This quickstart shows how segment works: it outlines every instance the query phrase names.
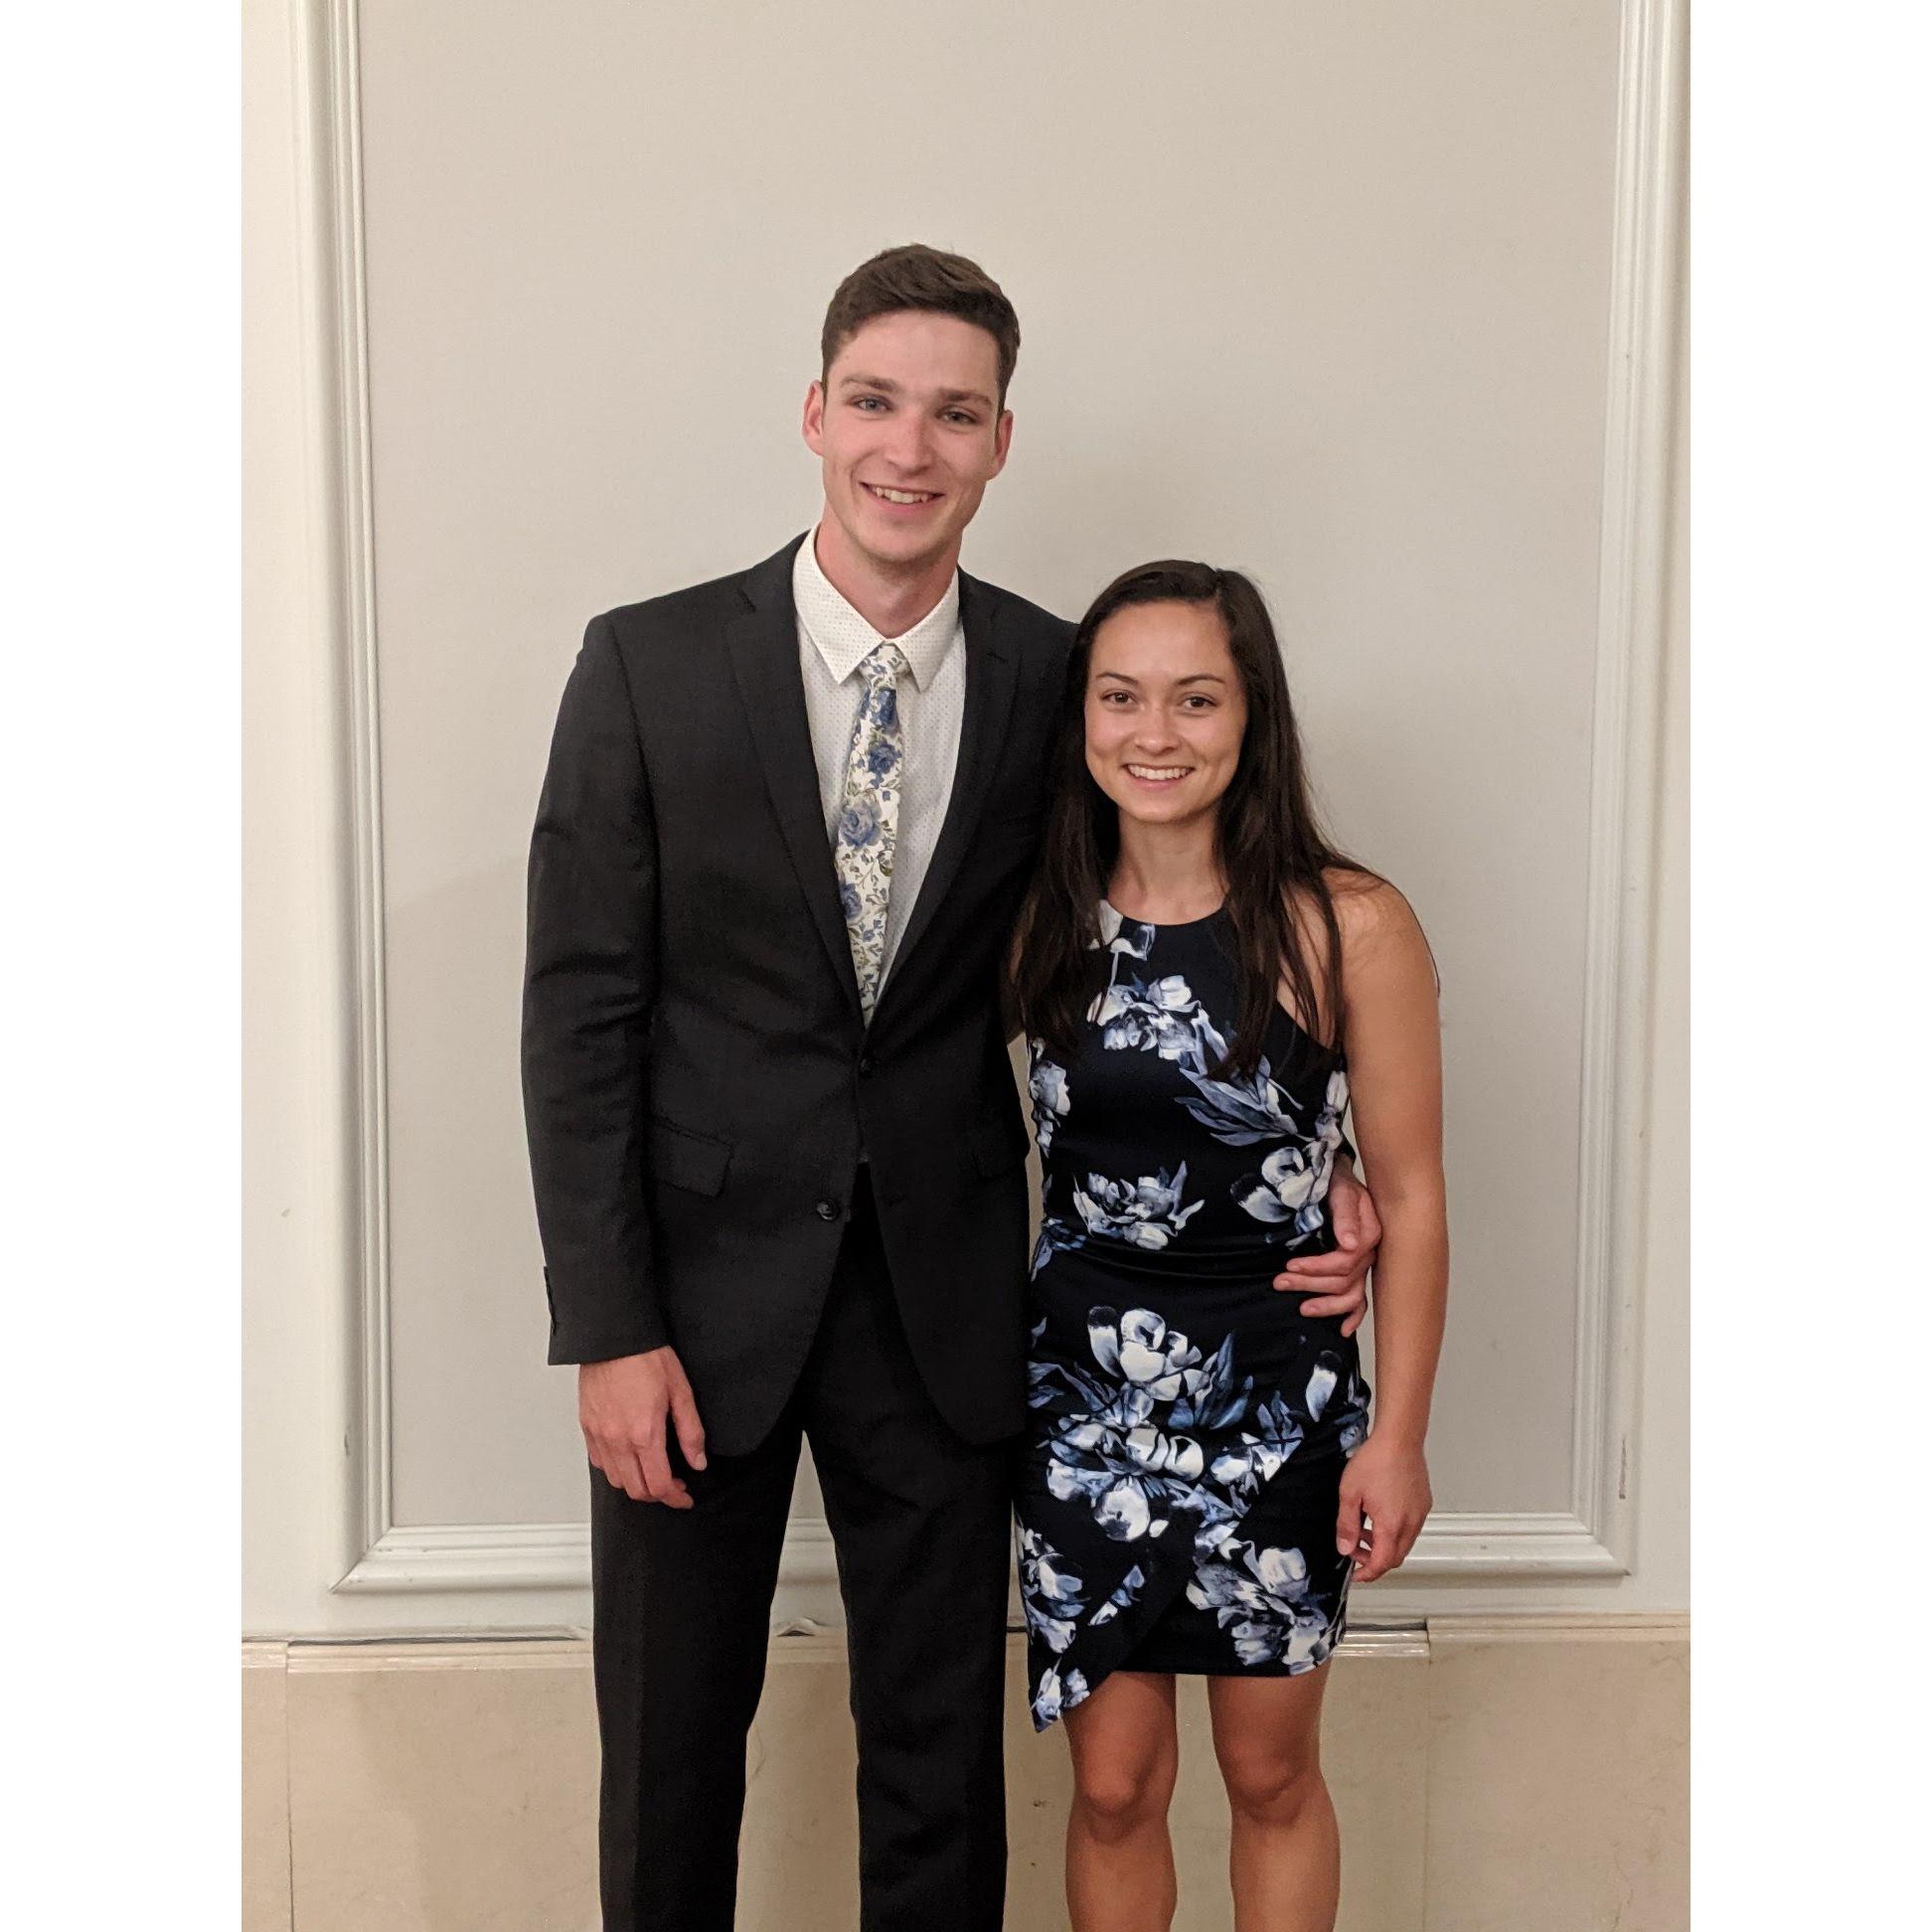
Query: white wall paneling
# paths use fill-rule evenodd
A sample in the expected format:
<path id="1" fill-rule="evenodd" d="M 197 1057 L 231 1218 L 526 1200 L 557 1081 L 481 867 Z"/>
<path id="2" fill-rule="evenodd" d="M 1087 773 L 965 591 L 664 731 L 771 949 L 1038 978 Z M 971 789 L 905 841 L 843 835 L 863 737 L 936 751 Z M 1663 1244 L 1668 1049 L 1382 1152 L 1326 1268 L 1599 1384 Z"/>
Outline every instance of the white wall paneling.
<path id="1" fill-rule="evenodd" d="M 1590 757 L 1582 976 L 1572 1425 L 1565 1508 L 1437 1513 L 1405 1570 L 1420 1599 L 1474 1580 L 1615 1579 L 1631 1561 L 1630 1440 L 1639 1403 L 1633 1373 L 1640 1316 L 1655 853 L 1664 568 L 1671 508 L 1671 413 L 1676 388 L 1681 24 L 1679 0 L 1627 0 L 1620 17 L 1613 200 L 1604 231 L 1610 300 L 1601 446 L 1602 483 Z M 391 1103 L 382 692 L 372 441 L 371 341 L 362 122 L 362 21 L 355 0 L 307 0 L 309 184 L 319 241 L 309 350 L 325 432 L 311 455 L 318 546 L 330 568 L 330 645 L 342 712 L 334 806 L 342 833 L 342 1030 L 355 1065 L 343 1130 L 352 1153 L 354 1237 L 342 1306 L 355 1337 L 346 1544 L 336 1589 L 344 1594 L 582 1590 L 587 1582 L 587 1532 L 570 1522 L 398 1524 L 393 1335 Z M 830 1548 L 822 1519 L 798 1517 L 787 1540 L 785 1579 L 813 1603 L 832 1604 Z"/>

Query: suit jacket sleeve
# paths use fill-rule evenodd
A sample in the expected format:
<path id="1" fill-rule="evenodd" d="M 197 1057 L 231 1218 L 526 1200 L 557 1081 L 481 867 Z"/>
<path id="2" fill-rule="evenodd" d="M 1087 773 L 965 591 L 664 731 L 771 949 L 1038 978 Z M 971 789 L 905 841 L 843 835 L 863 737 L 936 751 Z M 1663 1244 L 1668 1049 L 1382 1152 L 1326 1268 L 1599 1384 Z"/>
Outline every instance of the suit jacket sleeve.
<path id="1" fill-rule="evenodd" d="M 646 1047 L 655 988 L 656 840 L 648 786 L 625 671 L 608 618 L 592 619 L 564 694 L 534 831 L 530 861 L 522 1058 L 525 1111 L 552 1322 L 550 1363 L 580 1363 L 644 1353 L 670 1340 L 652 1285 L 651 1234 L 645 1197 Z"/>

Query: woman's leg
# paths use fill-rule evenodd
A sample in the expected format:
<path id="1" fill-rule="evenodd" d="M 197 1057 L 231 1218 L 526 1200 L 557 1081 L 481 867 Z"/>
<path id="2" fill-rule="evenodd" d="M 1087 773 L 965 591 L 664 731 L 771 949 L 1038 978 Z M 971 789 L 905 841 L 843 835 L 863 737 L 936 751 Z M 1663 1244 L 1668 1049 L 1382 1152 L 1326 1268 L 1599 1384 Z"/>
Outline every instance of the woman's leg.
<path id="1" fill-rule="evenodd" d="M 1176 1907 L 1176 1878 L 1166 1819 L 1179 1765 L 1173 1677 L 1115 1671 L 1064 1716 L 1076 1786 L 1068 1818 L 1065 1866 L 1068 1907 L 1073 1932 L 1167 1932 Z"/>
<path id="2" fill-rule="evenodd" d="M 1320 1710 L 1329 1666 L 1295 1676 L 1251 1679 L 1209 1678 L 1208 1692 L 1216 1755 L 1229 1798 L 1232 1818 L 1230 1862 L 1235 1932 L 1333 1932 L 1339 1903 L 1340 1848 L 1335 1811 L 1321 1772 L 1319 1753 Z"/>

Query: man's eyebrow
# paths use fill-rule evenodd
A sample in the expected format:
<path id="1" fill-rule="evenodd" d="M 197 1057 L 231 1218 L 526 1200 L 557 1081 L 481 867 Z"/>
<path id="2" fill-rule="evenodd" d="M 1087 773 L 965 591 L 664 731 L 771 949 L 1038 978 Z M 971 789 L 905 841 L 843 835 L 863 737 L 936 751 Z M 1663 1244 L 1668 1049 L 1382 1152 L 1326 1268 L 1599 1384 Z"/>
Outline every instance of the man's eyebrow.
<path id="1" fill-rule="evenodd" d="M 904 395 L 903 386 L 887 378 L 853 372 L 842 378 L 839 386 L 842 391 L 861 389 L 896 396 Z M 943 403 L 973 402 L 990 409 L 993 400 L 983 392 L 960 389 L 948 389 L 937 392 L 938 400 Z"/>

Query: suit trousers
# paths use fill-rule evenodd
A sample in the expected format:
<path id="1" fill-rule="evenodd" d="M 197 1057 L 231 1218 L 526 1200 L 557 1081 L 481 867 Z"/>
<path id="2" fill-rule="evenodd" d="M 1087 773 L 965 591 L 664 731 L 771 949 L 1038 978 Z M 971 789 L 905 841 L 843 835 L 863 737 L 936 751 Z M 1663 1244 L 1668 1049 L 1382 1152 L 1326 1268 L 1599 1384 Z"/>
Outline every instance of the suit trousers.
<path id="1" fill-rule="evenodd" d="M 1006 1847 L 1003 1762 L 1005 1628 L 1017 1439 L 984 1447 L 963 1442 L 936 1412 L 908 1352 L 863 1168 L 834 1279 L 806 1367 L 776 1427 L 755 1449 L 691 1471 L 672 1444 L 671 1463 L 694 1497 L 690 1511 L 634 1501 L 591 1468 L 595 1686 L 601 1741 L 600 1871 L 605 1932 L 704 1932 L 733 1927 L 747 1733 L 763 1687 L 772 1600 L 802 1439 L 811 1442 L 847 1615 L 852 1709 L 857 1730 L 862 1929 L 874 1932 L 995 1932 L 1003 1917 Z"/>

